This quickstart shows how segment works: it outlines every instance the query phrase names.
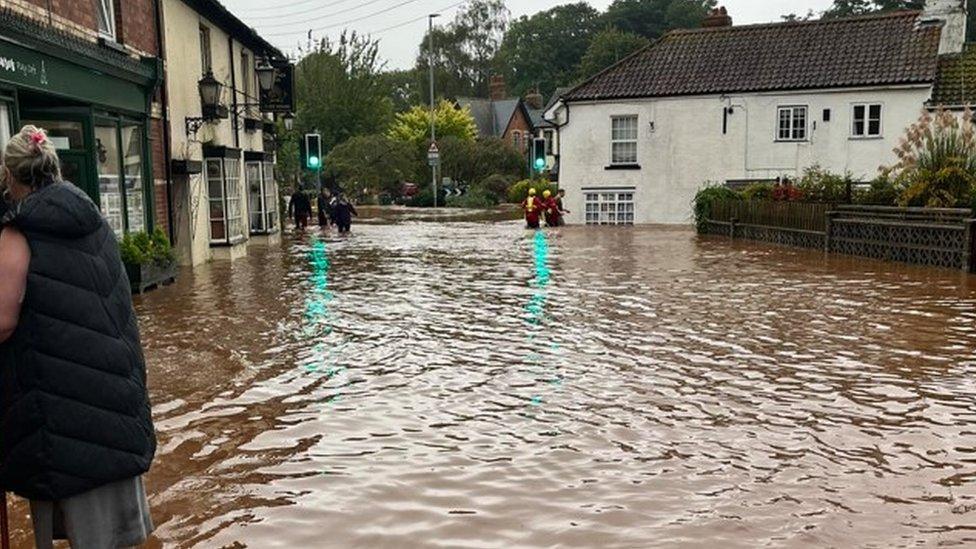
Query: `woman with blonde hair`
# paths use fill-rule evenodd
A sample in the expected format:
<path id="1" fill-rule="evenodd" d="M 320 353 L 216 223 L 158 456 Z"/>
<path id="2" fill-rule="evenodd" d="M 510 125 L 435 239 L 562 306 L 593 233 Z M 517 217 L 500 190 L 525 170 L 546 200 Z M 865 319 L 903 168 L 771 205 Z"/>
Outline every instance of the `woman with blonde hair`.
<path id="1" fill-rule="evenodd" d="M 146 541 L 152 529 L 142 476 L 149 468 L 157 447 L 146 388 L 145 364 L 127 277 L 114 233 L 89 196 L 70 183 L 62 181 L 57 153 L 44 131 L 27 125 L 6 144 L 1 171 L 7 210 L 0 222 L 0 487 L 30 500 L 36 545 L 40 548 L 52 547 L 54 539 L 68 539 L 73 547 L 110 548 L 139 545 Z"/>

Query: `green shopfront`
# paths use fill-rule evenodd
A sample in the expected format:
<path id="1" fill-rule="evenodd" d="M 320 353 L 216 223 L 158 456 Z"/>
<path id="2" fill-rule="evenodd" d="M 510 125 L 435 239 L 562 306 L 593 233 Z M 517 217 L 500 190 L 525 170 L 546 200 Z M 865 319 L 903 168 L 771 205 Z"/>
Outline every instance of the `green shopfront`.
<path id="1" fill-rule="evenodd" d="M 47 29 L 8 13 L 0 13 L 0 147 L 4 146 L 12 133 L 23 125 L 32 124 L 46 129 L 61 158 L 64 179 L 78 185 L 96 202 L 118 235 L 153 228 L 153 182 L 148 130 L 153 99 L 161 72 L 156 58 L 137 59 L 114 47 L 82 40 Z"/>

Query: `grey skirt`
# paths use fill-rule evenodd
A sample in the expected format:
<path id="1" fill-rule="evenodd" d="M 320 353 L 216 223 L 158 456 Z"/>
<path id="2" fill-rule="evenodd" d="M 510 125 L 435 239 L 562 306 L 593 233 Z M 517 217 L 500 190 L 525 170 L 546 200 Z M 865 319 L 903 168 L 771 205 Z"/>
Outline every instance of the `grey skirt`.
<path id="1" fill-rule="evenodd" d="M 105 549 L 138 546 L 147 540 L 153 529 L 143 481 L 141 476 L 100 487 L 85 493 L 61 501 L 30 501 L 36 547 L 40 549 L 52 549 L 54 540 L 69 539 L 72 549 Z"/>

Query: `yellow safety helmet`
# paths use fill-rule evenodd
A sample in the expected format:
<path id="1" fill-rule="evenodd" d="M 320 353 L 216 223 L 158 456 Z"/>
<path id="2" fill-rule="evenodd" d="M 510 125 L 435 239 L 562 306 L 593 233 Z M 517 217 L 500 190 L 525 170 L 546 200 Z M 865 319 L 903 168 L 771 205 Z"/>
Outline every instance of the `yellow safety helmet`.
<path id="1" fill-rule="evenodd" d="M 552 194 L 550 190 L 545 190 L 543 194 L 544 199 L 545 198 L 547 198 L 551 197 Z"/>
<path id="2" fill-rule="evenodd" d="M 529 196 L 535 196 L 537 193 L 536 189 L 534 188 L 530 188 L 528 192 Z"/>

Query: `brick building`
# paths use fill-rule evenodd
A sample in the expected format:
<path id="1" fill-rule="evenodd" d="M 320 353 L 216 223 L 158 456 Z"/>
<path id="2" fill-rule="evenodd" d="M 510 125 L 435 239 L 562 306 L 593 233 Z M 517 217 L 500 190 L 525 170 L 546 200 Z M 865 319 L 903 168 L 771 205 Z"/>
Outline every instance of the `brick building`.
<path id="1" fill-rule="evenodd" d="M 162 75 L 158 58 L 160 40 L 157 30 L 158 12 L 155 0 L 0 0 L 0 147 L 19 126 L 30 123 L 46 128 L 62 159 L 64 177 L 85 190 L 99 206 L 117 234 L 168 226 L 165 172 L 161 150 L 165 143 L 159 94 Z"/>

